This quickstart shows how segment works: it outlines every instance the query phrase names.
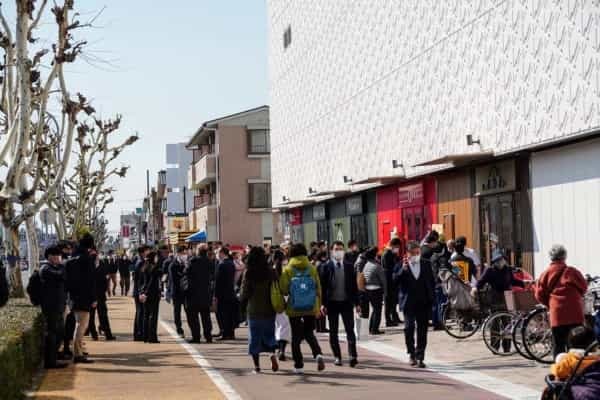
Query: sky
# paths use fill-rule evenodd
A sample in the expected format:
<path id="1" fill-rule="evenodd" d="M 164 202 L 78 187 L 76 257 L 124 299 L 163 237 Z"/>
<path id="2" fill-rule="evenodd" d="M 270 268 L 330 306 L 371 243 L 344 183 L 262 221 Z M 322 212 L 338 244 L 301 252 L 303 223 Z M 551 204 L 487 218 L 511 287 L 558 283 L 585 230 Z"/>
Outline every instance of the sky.
<path id="1" fill-rule="evenodd" d="M 116 188 L 115 201 L 108 210 L 109 228 L 115 235 L 119 228 L 119 216 L 140 206 L 146 191 L 146 169 L 151 171 L 151 185 L 156 183 L 156 172 L 166 167 L 165 145 L 188 140 L 203 121 L 268 103 L 267 94 L 267 22 L 265 0 L 180 0 L 176 2 L 152 0 L 76 0 L 76 8 L 82 11 L 84 21 L 104 8 L 93 29 L 78 32 L 78 37 L 85 37 L 89 42 L 86 60 L 79 60 L 76 65 L 68 69 L 67 84 L 72 92 L 80 91 L 87 96 L 104 119 L 120 112 L 123 117 L 120 134 L 114 141 L 122 140 L 138 131 L 141 140 L 126 150 L 115 166 L 127 165 L 131 167 L 126 178 L 113 180 Z"/>

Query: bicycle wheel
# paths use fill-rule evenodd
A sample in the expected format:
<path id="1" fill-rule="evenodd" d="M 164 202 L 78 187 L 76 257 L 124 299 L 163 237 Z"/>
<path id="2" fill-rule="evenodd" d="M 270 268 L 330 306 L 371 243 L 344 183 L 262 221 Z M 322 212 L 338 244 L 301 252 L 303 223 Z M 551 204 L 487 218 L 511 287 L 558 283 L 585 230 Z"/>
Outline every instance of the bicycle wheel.
<path id="1" fill-rule="evenodd" d="M 524 321 L 522 329 L 523 347 L 528 355 L 535 361 L 546 364 L 553 364 L 553 346 L 552 333 L 546 308 L 538 308 L 528 314 Z"/>
<path id="2" fill-rule="evenodd" d="M 483 341 L 492 353 L 501 356 L 508 356 L 516 354 L 516 350 L 512 343 L 512 333 L 513 327 L 516 322 L 517 315 L 510 312 L 502 311 L 494 313 L 489 317 L 486 320 L 483 326 Z"/>
<path id="3" fill-rule="evenodd" d="M 514 346 L 517 352 L 524 358 L 530 360 L 534 359 L 528 354 L 524 348 L 524 343 L 522 327 L 523 327 L 526 316 L 519 315 L 517 320 L 513 327 L 512 332 L 512 337 Z"/>
<path id="4" fill-rule="evenodd" d="M 452 337 L 459 339 L 465 339 L 475 334 L 479 329 L 481 322 L 479 318 L 477 318 L 476 312 L 468 312 L 456 310 L 449 306 L 445 306 L 442 314 L 444 328 L 447 333 Z"/>

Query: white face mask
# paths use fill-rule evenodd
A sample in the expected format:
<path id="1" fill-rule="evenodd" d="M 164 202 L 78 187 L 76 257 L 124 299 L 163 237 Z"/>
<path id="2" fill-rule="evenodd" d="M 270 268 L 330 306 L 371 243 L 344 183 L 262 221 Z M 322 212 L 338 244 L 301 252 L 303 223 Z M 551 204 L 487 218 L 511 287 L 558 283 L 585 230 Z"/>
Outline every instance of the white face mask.
<path id="1" fill-rule="evenodd" d="M 333 252 L 333 256 L 336 260 L 341 261 L 343 259 L 344 255 L 344 251 L 338 250 Z"/>
<path id="2" fill-rule="evenodd" d="M 182 262 L 186 262 L 188 258 L 188 255 L 186 254 L 182 254 L 184 255 L 180 255 L 179 257 Z"/>
<path id="3" fill-rule="evenodd" d="M 409 262 L 413 265 L 415 265 L 419 263 L 420 261 L 420 255 L 416 255 L 418 256 L 412 256 L 409 258 Z"/>
<path id="4" fill-rule="evenodd" d="M 401 249 L 397 248 L 392 248 L 392 252 L 397 255 L 398 253 L 399 255 L 399 250 Z"/>

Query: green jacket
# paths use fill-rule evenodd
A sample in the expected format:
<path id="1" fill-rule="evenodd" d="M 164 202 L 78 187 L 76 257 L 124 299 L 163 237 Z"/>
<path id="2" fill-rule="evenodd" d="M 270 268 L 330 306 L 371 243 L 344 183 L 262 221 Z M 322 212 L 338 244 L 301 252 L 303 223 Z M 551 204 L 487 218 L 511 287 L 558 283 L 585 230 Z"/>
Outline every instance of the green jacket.
<path id="1" fill-rule="evenodd" d="M 300 271 L 305 271 L 308 267 L 310 270 L 310 274 L 316 283 L 317 293 L 316 292 L 317 297 L 313 311 L 314 312 L 306 311 L 295 311 L 291 309 L 289 301 L 286 312 L 289 317 L 312 316 L 316 316 L 320 313 L 321 303 L 321 286 L 318 272 L 316 268 L 311 264 L 306 256 L 302 256 L 300 257 L 295 257 L 291 258 L 283 270 L 279 281 L 282 294 L 286 296 L 289 295 L 289 289 L 291 280 L 294 274 L 293 270 L 296 269 Z"/>
<path id="2" fill-rule="evenodd" d="M 270 319 L 275 317 L 275 312 L 271 304 L 270 290 L 272 281 L 268 280 L 252 284 L 246 279 L 246 275 L 244 274 L 241 287 L 240 298 L 242 304 L 246 304 L 246 312 L 249 319 Z"/>

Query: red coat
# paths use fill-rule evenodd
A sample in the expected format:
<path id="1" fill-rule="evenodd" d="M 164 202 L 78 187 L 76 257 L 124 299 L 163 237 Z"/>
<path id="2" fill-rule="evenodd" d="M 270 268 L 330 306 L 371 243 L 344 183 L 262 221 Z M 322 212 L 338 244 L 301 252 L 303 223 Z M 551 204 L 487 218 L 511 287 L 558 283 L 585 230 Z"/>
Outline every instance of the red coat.
<path id="1" fill-rule="evenodd" d="M 541 276 L 536 287 L 535 294 L 537 300 L 549 308 L 550 321 L 551 327 L 576 324 L 583 324 L 584 320 L 583 297 L 587 289 L 587 282 L 583 275 L 576 268 L 567 266 L 562 262 L 552 262 L 549 267 Z M 563 268 L 567 268 L 559 279 L 558 275 L 562 274 Z M 549 287 L 555 283 L 554 287 Z"/>

